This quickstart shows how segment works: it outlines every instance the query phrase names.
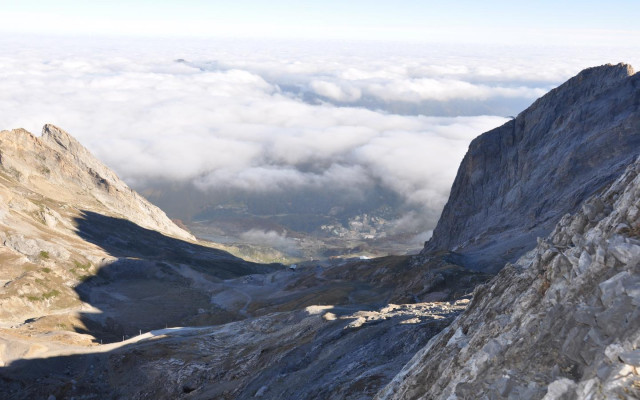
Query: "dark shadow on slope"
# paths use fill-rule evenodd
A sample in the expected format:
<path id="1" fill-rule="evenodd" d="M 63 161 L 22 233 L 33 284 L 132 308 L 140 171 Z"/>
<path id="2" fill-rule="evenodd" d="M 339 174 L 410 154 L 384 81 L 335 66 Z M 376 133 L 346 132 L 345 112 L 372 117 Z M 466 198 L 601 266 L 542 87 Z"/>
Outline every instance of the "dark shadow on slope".
<path id="1" fill-rule="evenodd" d="M 266 382 L 275 382 L 274 391 L 262 397 L 267 399 L 288 398 L 347 398 L 371 398 L 375 392 L 390 380 L 415 353 L 451 322 L 452 318 L 428 321 L 417 326 L 401 323 L 402 318 L 396 317 L 369 324 L 357 329 L 346 328 L 349 320 L 321 323 L 315 328 L 300 329 L 296 332 L 301 336 L 274 332 L 279 338 L 278 345 L 267 338 L 267 332 L 257 337 L 257 341 L 249 343 L 236 342 L 223 333 L 209 334 L 200 339 L 190 339 L 177 337 L 141 342 L 110 351 L 28 360 L 19 360 L 0 370 L 0 399 L 15 400 L 46 399 L 52 394 L 58 399 L 85 398 L 108 399 L 151 398 L 156 399 L 210 399 L 253 398 Z M 300 322 L 302 311 L 281 317 L 280 328 Z M 244 362 L 261 367 L 249 372 L 253 376 L 247 380 Z M 253 328 L 248 325 L 237 331 L 238 336 Z M 273 394 L 282 391 L 288 392 L 284 395 Z M 188 362 L 197 367 L 190 369 Z M 174 379 L 184 372 L 184 377 Z"/>
<path id="2" fill-rule="evenodd" d="M 0 398 L 15 399 L 47 398 L 51 393 L 59 399 L 94 395 L 103 399 L 136 398 L 135 389 L 153 398 L 221 398 L 219 392 L 239 386 L 238 398 L 252 398 L 266 382 L 277 376 L 286 377 L 274 390 L 287 392 L 285 396 L 268 395 L 264 398 L 302 398 L 298 395 L 305 392 L 306 382 L 311 382 L 309 398 L 326 398 L 335 390 L 344 396 L 369 397 L 390 380 L 415 353 L 451 322 L 452 318 L 424 321 L 417 325 L 401 323 L 406 317 L 395 317 L 365 324 L 362 328 L 345 329 L 350 320 L 321 321 L 315 328 L 300 326 L 296 334 L 287 334 L 287 328 L 299 323 L 305 304 L 305 296 L 291 299 L 291 311 L 283 313 L 283 304 L 269 314 L 280 324 L 267 329 L 257 342 L 234 342 L 221 331 L 198 341 L 177 337 L 156 340 L 152 339 L 102 353 L 98 346 L 95 353 L 30 360 L 19 360 L 0 370 Z M 165 326 L 164 320 L 169 319 L 169 326 L 193 326 L 198 324 L 179 323 L 198 313 L 197 307 L 206 307 L 210 299 L 190 286 L 188 279 L 175 273 L 175 265 L 157 260 L 123 258 L 102 268 L 98 274 L 76 287 L 83 300 L 101 308 L 103 321 L 86 316 L 87 327 L 92 320 L 95 328 L 91 333 L 108 341 L 119 341 L 128 336 Z M 359 261 L 329 268 L 318 282 L 312 273 L 302 277 L 297 287 L 318 287 L 321 291 L 311 304 L 324 304 L 323 300 L 336 299 L 332 292 L 339 283 L 379 288 L 381 294 L 410 302 L 436 295 L 440 299 L 455 299 L 473 290 L 474 285 L 489 278 L 485 274 L 464 270 L 452 263 L 451 254 L 442 254 L 423 266 L 411 266 L 408 256 Z M 235 383 L 234 374 L 243 374 L 242 360 L 257 357 L 262 368 L 255 371 L 256 382 Z M 173 376 L 184 368 L 183 361 L 203 367 L 202 372 L 192 373 L 178 382 L 164 384 L 164 376 Z M 248 331 L 258 331 L 263 323 L 258 319 L 230 329 L 242 336 Z M 330 311 L 339 317 L 363 310 L 363 306 L 351 305 L 333 307 Z M 346 302 L 367 297 L 354 290 L 344 298 Z M 276 342 L 265 338 L 272 333 L 281 338 Z M 165 370 L 149 371 L 151 365 L 162 366 Z M 398 292 L 392 289 L 396 285 L 404 287 Z M 167 395 L 167 387 L 174 391 Z"/>
<path id="3" fill-rule="evenodd" d="M 85 211 L 76 221 L 79 236 L 99 246 L 117 258 L 115 262 L 102 266 L 96 274 L 80 283 L 75 289 L 83 301 L 99 309 L 101 314 L 83 314 L 82 319 L 87 332 L 103 343 L 116 342 L 148 331 L 174 326 L 218 325 L 234 319 L 212 304 L 205 285 L 195 278 L 212 282 L 258 272 L 270 272 L 282 266 L 252 264 L 236 258 L 224 252 L 165 236 L 127 221 Z M 242 370 L 235 357 L 248 356 L 241 342 L 228 349 L 216 334 L 206 339 L 217 344 L 204 351 L 184 338 L 152 339 L 108 351 L 98 346 L 94 353 L 15 361 L 0 370 L 0 399 L 65 398 L 78 397 L 116 399 L 130 397 L 133 385 L 144 391 L 154 390 L 164 375 L 181 368 L 180 360 L 202 364 L 207 372 L 206 381 L 189 379 L 172 388 L 178 391 L 167 398 L 210 398 L 203 391 L 217 389 L 228 377 Z M 316 366 L 336 382 L 335 388 L 345 394 L 363 393 L 372 394 L 391 379 L 419 348 L 425 345 L 430 338 L 450 323 L 450 319 L 425 322 L 417 326 L 401 323 L 401 317 L 395 317 L 357 329 L 344 329 L 349 320 L 322 323 L 317 331 L 311 330 L 301 339 L 293 334 L 275 355 L 269 340 L 264 339 L 253 352 L 268 368 L 255 372 L 269 381 L 273 374 L 293 377 L 304 383 L 317 374 Z M 442 254 L 423 266 L 412 266 L 408 257 L 389 257 L 372 260 L 363 260 L 327 269 L 319 278 L 313 273 L 299 277 L 295 289 L 308 288 L 308 292 L 281 299 L 291 305 L 289 314 L 287 304 L 274 304 L 274 310 L 261 310 L 283 320 L 278 332 L 296 323 L 306 304 L 337 304 L 332 310 L 338 316 L 363 310 L 362 302 L 388 300 L 407 302 L 430 300 L 452 300 L 472 291 L 475 285 L 488 279 L 487 275 L 465 270 L 454 264 L 451 254 Z M 165 360 L 167 371 L 151 372 L 146 370 L 151 360 Z M 335 365 L 342 367 L 356 360 L 359 367 L 344 375 L 335 371 Z M 243 397 L 252 397 L 260 385 L 251 383 L 242 390 Z M 323 398 L 334 387 L 317 384 L 313 391 Z M 209 352 L 218 345 L 224 346 L 222 360 Z M 334 293 L 339 284 L 355 287 L 338 296 Z M 236 328 L 239 335 L 256 326 L 251 321 L 246 327 Z M 333 346 L 340 348 L 327 356 L 323 350 Z M 405 342 L 393 338 L 411 338 Z M 370 369 L 376 373 L 362 375 Z M 246 343 L 247 349 L 257 344 Z"/>
<path id="4" fill-rule="evenodd" d="M 214 325 L 238 319 L 238 315 L 233 315 L 210 303 L 210 283 L 250 274 L 268 273 L 285 267 L 278 264 L 265 265 L 248 262 L 223 251 L 166 236 L 158 232 L 141 227 L 130 221 L 83 210 L 82 217 L 75 219 L 78 235 L 87 241 L 97 245 L 118 259 L 101 267 L 95 275 L 88 277 L 75 287 L 80 299 L 98 309 L 101 313 L 85 313 L 81 319 L 85 328 L 76 328 L 78 332 L 93 335 L 98 342 L 107 343 L 121 340 L 143 332 L 168 326 L 205 325 Z"/>
<path id="5" fill-rule="evenodd" d="M 248 262 L 223 251 L 166 236 L 156 231 L 144 228 L 128 220 L 107 216 L 90 211 L 82 211 L 82 217 L 75 219 L 78 235 L 87 241 L 96 244 L 114 257 L 123 258 L 133 258 L 148 261 L 156 260 L 168 263 L 186 264 L 193 268 L 221 279 L 228 279 L 250 274 L 271 272 L 283 267 L 279 264 L 273 264 L 267 265 Z"/>

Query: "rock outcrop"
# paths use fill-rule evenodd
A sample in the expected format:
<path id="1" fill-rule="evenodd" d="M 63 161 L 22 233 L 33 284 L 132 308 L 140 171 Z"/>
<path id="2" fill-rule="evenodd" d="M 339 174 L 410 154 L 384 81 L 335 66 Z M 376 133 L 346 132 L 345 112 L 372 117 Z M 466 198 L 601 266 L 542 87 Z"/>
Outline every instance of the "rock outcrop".
<path id="1" fill-rule="evenodd" d="M 455 251 L 460 255 L 459 259 L 464 267 L 494 273 L 500 270 L 506 262 L 512 262 L 536 245 L 536 237 L 546 236 L 565 213 L 577 211 L 582 202 L 615 179 L 640 151 L 640 74 L 634 74 L 630 65 L 618 64 L 587 69 L 541 98 L 505 125 L 485 133 L 474 140 L 460 166 L 448 200 L 431 240 L 427 242 L 419 260 L 424 260 L 428 255 L 441 250 Z"/>
<path id="2" fill-rule="evenodd" d="M 540 239 L 536 248 L 502 270 L 491 282 L 477 288 L 472 302 L 466 311 L 419 352 L 376 398 L 385 399 L 573 399 L 640 398 L 640 307 L 640 159 L 630 165 L 624 174 L 601 193 L 591 197 L 575 215 L 565 215 L 546 239 Z"/>

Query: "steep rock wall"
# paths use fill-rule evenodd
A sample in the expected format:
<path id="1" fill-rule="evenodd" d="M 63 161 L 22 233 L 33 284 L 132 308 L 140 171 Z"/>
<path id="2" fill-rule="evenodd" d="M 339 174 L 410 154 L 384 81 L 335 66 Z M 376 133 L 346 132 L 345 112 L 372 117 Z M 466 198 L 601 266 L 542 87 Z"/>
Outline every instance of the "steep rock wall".
<path id="1" fill-rule="evenodd" d="M 497 272 L 508 262 L 512 262 L 535 245 L 535 237 L 546 236 L 564 213 L 574 212 L 585 199 L 611 182 L 640 151 L 640 74 L 634 74 L 630 65 L 618 64 L 587 69 L 541 98 L 511 121 L 500 127 L 485 133 L 474 140 L 461 164 L 448 201 L 432 237 L 421 253 L 423 259 L 431 253 L 443 250 L 453 250 L 460 254 L 460 261 L 465 267 L 488 272 Z"/>

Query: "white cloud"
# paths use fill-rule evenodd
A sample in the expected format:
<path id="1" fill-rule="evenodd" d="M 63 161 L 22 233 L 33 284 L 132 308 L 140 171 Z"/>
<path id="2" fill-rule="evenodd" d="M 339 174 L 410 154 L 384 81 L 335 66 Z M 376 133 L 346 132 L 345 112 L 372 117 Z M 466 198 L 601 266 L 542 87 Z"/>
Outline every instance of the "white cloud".
<path id="1" fill-rule="evenodd" d="M 377 185 L 400 195 L 408 208 L 424 216 L 426 226 L 410 228 L 422 231 L 432 227 L 446 199 L 459 163 L 473 137 L 506 121 L 502 116 L 447 116 L 399 115 L 392 113 L 397 104 L 413 103 L 418 111 L 423 101 L 451 102 L 491 100 L 530 102 L 556 84 L 589 65 L 602 63 L 568 54 L 559 62 L 552 53 L 532 60 L 515 53 L 505 59 L 498 56 L 503 48 L 486 53 L 469 49 L 357 47 L 321 45 L 311 48 L 299 44 L 272 49 L 253 42 L 193 42 L 185 43 L 143 42 L 132 43 L 43 41 L 40 45 L 18 40 L 0 42 L 0 128 L 24 127 L 37 133 L 44 123 L 54 123 L 71 133 L 129 182 L 157 179 L 188 180 L 203 188 L 267 192 L 323 188 L 360 194 Z"/>
<path id="2" fill-rule="evenodd" d="M 312 80 L 309 87 L 318 94 L 325 97 L 341 102 L 351 102 L 361 99 L 362 93 L 360 89 L 348 86 L 342 87 L 335 83 L 321 80 Z"/>
<path id="3" fill-rule="evenodd" d="M 251 244 L 270 247 L 281 251 L 290 255 L 298 255 L 300 252 L 298 244 L 293 238 L 289 238 L 286 234 L 281 234 L 272 230 L 267 231 L 258 229 L 252 229 L 242 233 L 239 237 L 242 241 Z"/>

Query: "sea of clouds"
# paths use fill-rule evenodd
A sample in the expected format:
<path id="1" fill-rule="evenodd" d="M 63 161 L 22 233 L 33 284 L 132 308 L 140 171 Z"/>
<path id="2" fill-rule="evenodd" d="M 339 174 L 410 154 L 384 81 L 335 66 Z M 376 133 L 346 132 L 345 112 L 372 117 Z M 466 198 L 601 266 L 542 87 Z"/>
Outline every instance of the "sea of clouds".
<path id="1" fill-rule="evenodd" d="M 7 37 L 0 39 L 0 129 L 25 128 L 37 134 L 44 123 L 53 123 L 68 131 L 135 188 L 150 181 L 190 182 L 201 190 L 226 190 L 259 195 L 309 190 L 348 192 L 355 203 L 374 186 L 396 193 L 403 200 L 403 212 L 397 224 L 427 232 L 433 228 L 470 140 L 483 132 L 502 124 L 537 98 L 586 67 L 607 62 L 627 61 L 624 50 L 545 49 L 385 43 L 304 42 L 274 42 L 218 40 L 83 39 L 63 38 Z"/>

